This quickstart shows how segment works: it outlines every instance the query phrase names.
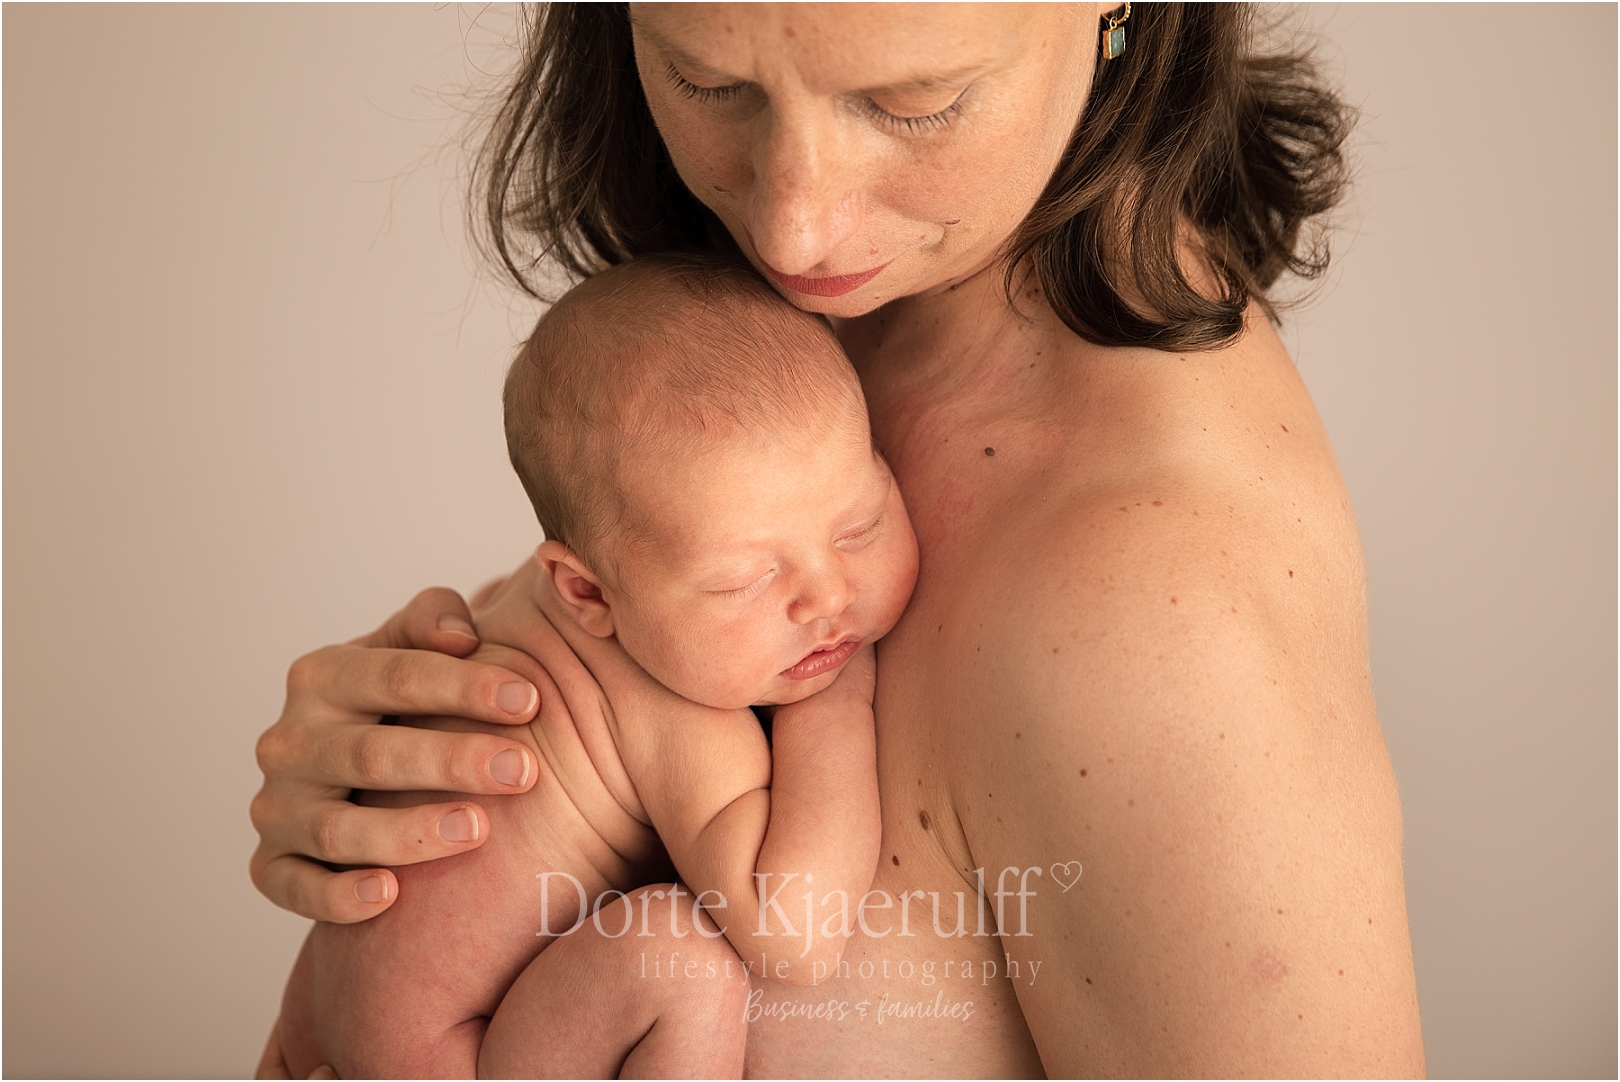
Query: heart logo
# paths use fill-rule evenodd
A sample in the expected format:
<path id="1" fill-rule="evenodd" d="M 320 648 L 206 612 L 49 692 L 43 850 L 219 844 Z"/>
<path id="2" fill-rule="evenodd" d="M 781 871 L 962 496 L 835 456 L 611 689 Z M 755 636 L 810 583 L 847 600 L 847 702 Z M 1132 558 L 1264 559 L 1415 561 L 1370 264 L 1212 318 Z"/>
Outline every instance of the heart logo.
<path id="1" fill-rule="evenodd" d="M 1083 869 L 1079 861 L 1071 861 L 1066 863 L 1052 865 L 1050 869 L 1052 878 L 1060 884 L 1065 893 L 1078 883 Z"/>

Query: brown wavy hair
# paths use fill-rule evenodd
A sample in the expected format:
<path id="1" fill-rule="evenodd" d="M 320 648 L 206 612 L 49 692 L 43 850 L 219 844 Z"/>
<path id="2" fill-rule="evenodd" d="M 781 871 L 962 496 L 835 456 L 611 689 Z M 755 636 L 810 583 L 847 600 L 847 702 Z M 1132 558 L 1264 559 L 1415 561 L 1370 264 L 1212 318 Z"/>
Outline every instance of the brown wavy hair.
<path id="1" fill-rule="evenodd" d="M 1353 114 L 1321 81 L 1307 52 L 1262 53 L 1254 49 L 1250 4 L 1139 3 L 1130 8 L 1128 50 L 1118 59 L 1100 62 L 1084 113 L 1049 184 L 1004 250 L 1009 296 L 1015 268 L 1030 266 L 1054 311 L 1076 334 L 1095 344 L 1189 351 L 1220 347 L 1237 338 L 1247 302 L 1257 299 L 1275 316 L 1268 292 L 1286 272 L 1312 279 L 1325 271 L 1329 259 L 1321 216 L 1337 205 L 1348 177 L 1342 149 Z M 470 212 L 488 252 L 528 294 L 541 297 L 533 272 L 551 260 L 575 277 L 658 251 L 737 251 L 728 232 L 682 183 L 658 134 L 637 75 L 627 3 L 549 3 L 527 12 L 521 64 L 488 132 L 475 168 Z M 1197 289 L 1185 273 L 1189 254 L 1210 272 Z"/>

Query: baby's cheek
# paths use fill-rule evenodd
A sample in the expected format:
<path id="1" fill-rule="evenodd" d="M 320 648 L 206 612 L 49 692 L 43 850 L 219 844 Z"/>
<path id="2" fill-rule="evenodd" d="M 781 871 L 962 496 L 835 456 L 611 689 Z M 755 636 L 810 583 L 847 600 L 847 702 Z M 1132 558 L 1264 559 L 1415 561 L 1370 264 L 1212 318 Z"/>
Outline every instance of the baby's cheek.
<path id="1" fill-rule="evenodd" d="M 762 693 L 773 684 L 780 670 L 778 652 L 756 629 L 745 624 L 705 629 L 684 645 L 691 685 L 704 689 L 702 697 L 686 695 L 708 705 L 726 708 L 745 707 L 759 701 Z"/>
<path id="2" fill-rule="evenodd" d="M 897 622 L 909 601 L 917 578 L 918 566 L 917 550 L 914 542 L 907 544 L 903 538 L 896 546 L 896 550 L 892 555 L 884 581 L 880 616 L 885 632 Z"/>

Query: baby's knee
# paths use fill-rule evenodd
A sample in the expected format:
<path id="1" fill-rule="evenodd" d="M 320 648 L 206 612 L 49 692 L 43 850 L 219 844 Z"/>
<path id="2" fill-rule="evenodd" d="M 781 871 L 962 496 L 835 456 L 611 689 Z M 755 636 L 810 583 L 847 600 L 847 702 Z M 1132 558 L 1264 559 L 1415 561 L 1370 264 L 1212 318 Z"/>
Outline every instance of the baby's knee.
<path id="1" fill-rule="evenodd" d="M 589 916 L 598 934 L 620 945 L 621 950 L 638 953 L 653 950 L 684 949 L 686 958 L 700 961 L 732 959 L 737 958 L 722 929 L 697 897 L 681 883 L 646 886 L 617 897 L 618 892 L 611 892 L 596 901 Z"/>
<path id="2" fill-rule="evenodd" d="M 739 1016 L 749 988 L 748 970 L 716 922 L 683 884 L 658 884 L 635 890 L 592 907 L 593 937 L 604 941 L 596 948 L 618 957 L 617 971 L 631 975 L 644 996 L 661 1003 L 686 1002 L 683 1012 L 699 1008 L 727 1017 L 735 1012 Z"/>

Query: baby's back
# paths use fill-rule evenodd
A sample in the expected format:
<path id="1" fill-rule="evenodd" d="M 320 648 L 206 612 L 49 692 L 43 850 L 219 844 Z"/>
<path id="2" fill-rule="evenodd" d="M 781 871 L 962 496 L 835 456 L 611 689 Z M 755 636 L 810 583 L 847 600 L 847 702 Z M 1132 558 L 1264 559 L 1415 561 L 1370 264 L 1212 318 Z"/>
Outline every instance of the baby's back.
<path id="1" fill-rule="evenodd" d="M 473 1076 L 482 1032 L 512 982 L 547 944 L 546 925 L 554 934 L 569 930 L 580 914 L 581 891 L 587 908 L 603 893 L 669 877 L 661 845 L 627 788 L 601 712 L 601 699 L 587 676 L 562 689 L 528 656 L 489 646 L 475 656 L 518 672 L 535 683 L 541 694 L 540 716 L 530 725 L 514 729 L 455 719 L 432 719 L 412 724 L 445 730 L 488 731 L 523 742 L 534 750 L 540 775 L 531 790 L 514 796 L 476 798 L 488 813 L 491 833 L 487 844 L 458 856 L 395 868 L 401 894 L 394 905 L 375 919 L 349 925 L 318 923 L 306 942 L 287 985 L 279 1028 L 284 1056 L 293 1077 L 305 1077 L 316 1065 L 330 1064 L 341 1077 Z M 441 793 L 367 793 L 358 802 L 375 806 L 405 806 L 457 798 Z"/>

